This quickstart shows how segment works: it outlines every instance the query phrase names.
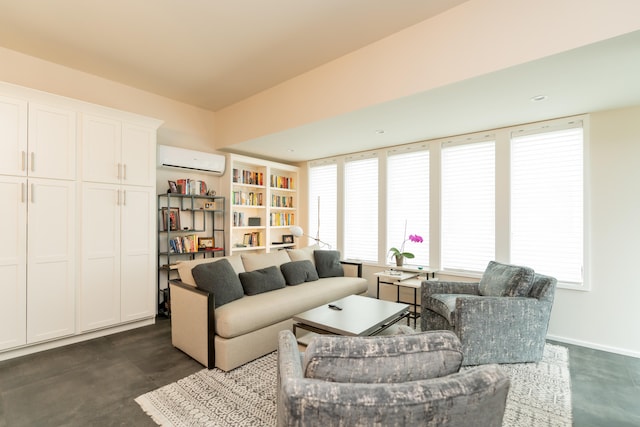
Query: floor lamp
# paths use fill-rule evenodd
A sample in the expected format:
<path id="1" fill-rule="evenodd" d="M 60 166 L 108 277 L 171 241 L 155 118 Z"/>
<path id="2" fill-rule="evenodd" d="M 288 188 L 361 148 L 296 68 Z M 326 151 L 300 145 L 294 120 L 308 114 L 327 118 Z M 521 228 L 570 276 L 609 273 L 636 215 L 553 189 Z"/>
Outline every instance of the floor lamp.
<path id="1" fill-rule="evenodd" d="M 324 245 L 328 247 L 328 249 L 331 249 L 331 245 L 327 243 L 322 241 L 318 238 L 314 237 L 304 234 L 303 229 L 299 226 L 295 225 L 290 227 L 290 231 L 293 236 L 298 237 L 304 236 L 315 241 L 320 245 Z"/>

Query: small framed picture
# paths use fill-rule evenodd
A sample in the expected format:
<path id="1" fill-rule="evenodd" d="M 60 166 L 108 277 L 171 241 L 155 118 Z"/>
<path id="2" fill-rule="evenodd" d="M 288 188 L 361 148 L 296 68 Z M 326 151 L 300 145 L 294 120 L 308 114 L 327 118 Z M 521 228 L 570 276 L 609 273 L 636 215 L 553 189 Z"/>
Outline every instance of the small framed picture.
<path id="1" fill-rule="evenodd" d="M 214 237 L 202 237 L 198 238 L 198 246 L 200 250 L 212 250 L 215 246 L 215 241 Z"/>
<path id="2" fill-rule="evenodd" d="M 294 243 L 294 236 L 292 235 L 283 235 L 282 238 L 282 243 L 288 244 L 293 243 Z"/>
<path id="3" fill-rule="evenodd" d="M 168 208 L 162 208 L 163 226 L 163 231 L 176 231 L 180 229 L 180 219 L 179 208 Z"/>
<path id="4" fill-rule="evenodd" d="M 169 187 L 169 192 L 172 193 L 178 193 L 177 185 L 175 181 L 170 181 L 170 180 L 168 181 Z"/>

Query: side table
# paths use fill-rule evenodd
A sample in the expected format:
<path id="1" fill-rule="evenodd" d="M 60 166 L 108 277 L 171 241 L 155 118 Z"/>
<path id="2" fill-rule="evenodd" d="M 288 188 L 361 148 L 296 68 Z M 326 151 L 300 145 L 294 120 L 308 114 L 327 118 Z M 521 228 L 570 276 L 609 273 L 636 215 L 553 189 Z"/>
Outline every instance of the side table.
<path id="1" fill-rule="evenodd" d="M 384 284 L 396 286 L 396 302 L 400 304 L 400 287 L 413 288 L 413 302 L 402 302 L 408 304 L 413 308 L 410 312 L 407 318 L 407 325 L 411 324 L 409 319 L 413 319 L 414 329 L 417 325 L 417 320 L 420 316 L 418 309 L 417 292 L 421 287 L 422 280 L 427 280 L 430 274 L 434 276 L 436 271 L 425 271 L 417 272 L 397 270 L 385 270 L 385 271 L 373 274 L 377 277 L 377 289 L 376 298 L 380 299 L 380 284 Z M 425 277 L 419 277 L 424 273 Z"/>

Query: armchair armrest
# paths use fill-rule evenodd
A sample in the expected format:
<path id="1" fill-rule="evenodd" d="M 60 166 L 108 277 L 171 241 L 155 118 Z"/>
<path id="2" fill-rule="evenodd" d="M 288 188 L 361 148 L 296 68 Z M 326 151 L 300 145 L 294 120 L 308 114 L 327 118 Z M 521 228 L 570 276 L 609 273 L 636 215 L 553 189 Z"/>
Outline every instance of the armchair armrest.
<path id="1" fill-rule="evenodd" d="M 357 271 L 355 276 L 353 277 L 362 277 L 362 263 L 361 261 L 347 260 L 340 260 L 341 265 L 355 266 Z M 345 275 L 347 275 L 346 272 L 345 270 Z"/>
<path id="2" fill-rule="evenodd" d="M 433 379 L 387 384 L 339 383 L 302 378 L 284 379 L 280 393 L 283 397 L 282 406 L 279 414 L 278 425 L 335 425 L 338 419 L 341 425 L 412 425 L 435 426 L 488 425 L 501 425 L 510 381 L 497 365 L 486 365 L 447 376 Z"/>
<path id="3" fill-rule="evenodd" d="M 192 357 L 207 367 L 213 367 L 215 362 L 214 341 L 215 333 L 214 310 L 214 298 L 212 294 L 183 283 L 179 280 L 170 280 L 169 284 L 171 300 L 171 322 L 172 344 Z"/>
<path id="4" fill-rule="evenodd" d="M 423 281 L 421 286 L 422 288 L 422 296 L 429 296 L 433 294 L 462 294 L 479 295 L 479 282 L 458 282 L 436 281 Z"/>

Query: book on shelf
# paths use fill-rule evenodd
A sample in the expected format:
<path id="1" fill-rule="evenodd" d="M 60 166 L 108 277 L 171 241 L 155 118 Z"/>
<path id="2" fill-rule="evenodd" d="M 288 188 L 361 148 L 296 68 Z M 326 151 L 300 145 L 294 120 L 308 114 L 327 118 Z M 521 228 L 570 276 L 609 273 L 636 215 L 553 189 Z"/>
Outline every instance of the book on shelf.
<path id="1" fill-rule="evenodd" d="M 178 236 L 169 240 L 169 253 L 175 253 L 177 254 L 198 252 L 198 235 L 192 235 Z"/>
<path id="2" fill-rule="evenodd" d="M 262 172 L 242 169 L 234 168 L 232 174 L 232 178 L 234 183 L 242 184 L 264 186 L 264 173 Z"/>
<path id="3" fill-rule="evenodd" d="M 272 188 L 289 189 L 294 189 L 294 180 L 292 177 L 273 175 L 271 175 L 271 180 L 270 184 Z"/>
<path id="4" fill-rule="evenodd" d="M 176 182 L 179 194 L 186 195 L 207 195 L 207 183 L 201 180 L 187 179 L 177 179 Z"/>

